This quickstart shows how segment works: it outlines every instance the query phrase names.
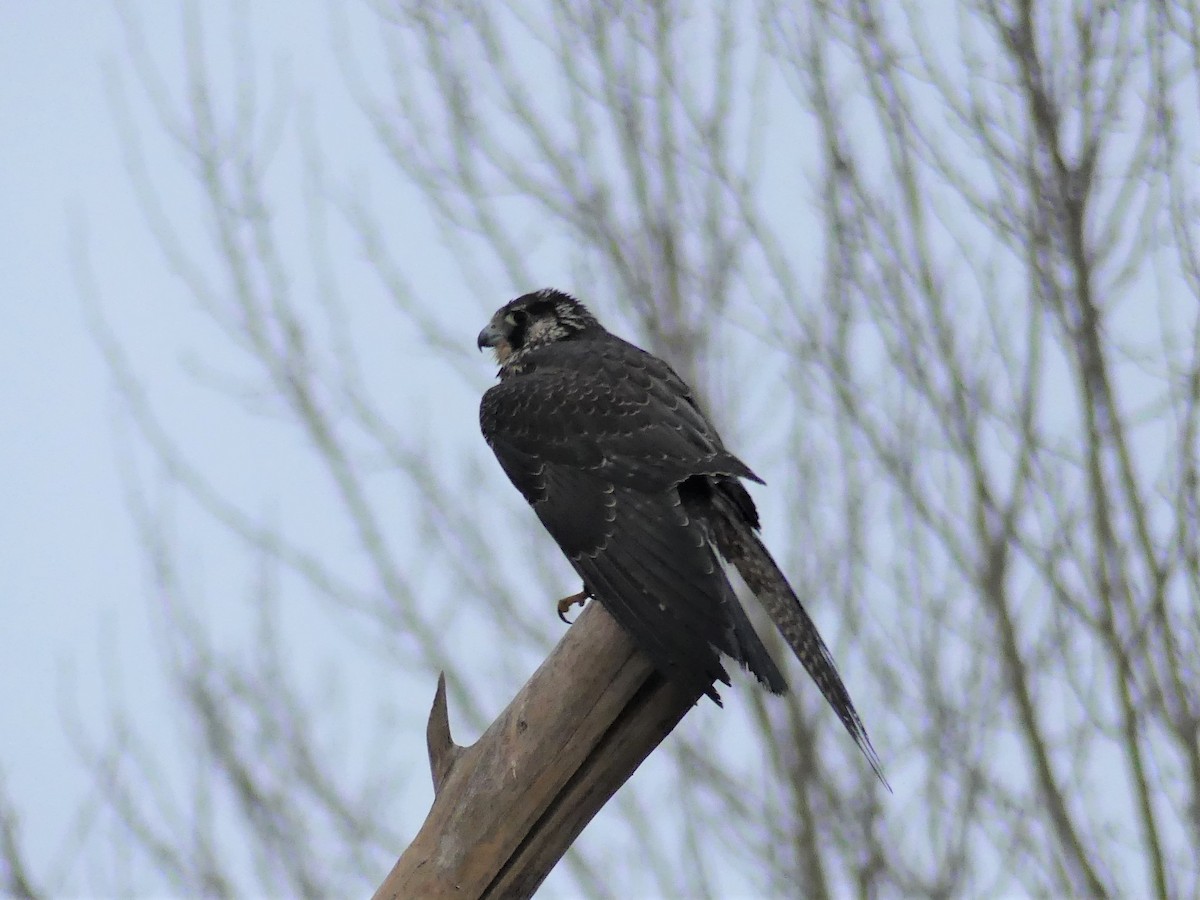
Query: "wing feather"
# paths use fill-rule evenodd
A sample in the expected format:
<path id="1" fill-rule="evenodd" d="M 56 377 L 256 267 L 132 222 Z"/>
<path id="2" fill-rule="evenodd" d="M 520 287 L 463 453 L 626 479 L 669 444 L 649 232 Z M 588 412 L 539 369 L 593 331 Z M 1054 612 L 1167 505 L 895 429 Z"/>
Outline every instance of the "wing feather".
<path id="1" fill-rule="evenodd" d="M 726 449 L 677 376 L 666 364 L 614 338 L 580 349 L 565 343 L 546 349 L 529 372 L 503 380 L 484 395 L 480 411 L 481 428 L 501 464 L 593 593 L 652 659 L 656 667 L 677 677 L 729 683 L 719 655 L 722 651 L 748 666 L 771 690 L 784 690 L 784 682 L 745 616 L 715 555 L 706 524 L 687 515 L 678 486 L 696 475 L 757 477 Z"/>
<path id="2" fill-rule="evenodd" d="M 725 475 L 761 480 L 742 462 L 726 450 L 716 432 L 694 402 L 683 383 L 665 363 L 614 337 L 602 343 L 555 344 L 542 353 L 555 364 L 541 363 L 526 374 L 501 381 L 484 395 L 480 416 L 482 432 L 494 449 L 573 467 L 602 469 L 607 480 L 648 491 L 667 489 L 696 474 Z"/>

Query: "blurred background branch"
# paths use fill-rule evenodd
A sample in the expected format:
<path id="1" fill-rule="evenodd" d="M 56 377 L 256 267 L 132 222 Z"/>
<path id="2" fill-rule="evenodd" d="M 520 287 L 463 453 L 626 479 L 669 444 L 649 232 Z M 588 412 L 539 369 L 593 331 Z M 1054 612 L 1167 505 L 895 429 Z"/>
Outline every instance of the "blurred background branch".
<path id="1" fill-rule="evenodd" d="M 131 186 L 176 286 L 132 317 L 120 314 L 83 238 L 72 255 L 92 330 L 121 400 L 126 496 L 144 553 L 169 727 L 152 727 L 114 683 L 105 725 L 68 723 L 95 785 L 75 862 L 53 887 L 83 892 L 338 896 L 372 890 L 429 808 L 420 737 L 435 673 L 445 670 L 450 704 L 465 731 L 482 732 L 559 637 L 551 603 L 578 585 L 492 462 L 473 421 L 489 373 L 471 346 L 480 324 L 506 299 L 551 283 L 575 292 L 614 329 L 667 358 L 699 390 L 734 450 L 764 477 L 765 536 L 830 642 L 897 793 L 886 799 L 799 671 L 788 698 L 769 698 L 740 682 L 722 710 L 697 708 L 581 837 L 544 889 L 559 896 L 1194 896 L 1200 888 L 1200 489 L 1199 8 L 1195 3 L 975 2 L 681 4 L 538 0 L 502 5 L 378 0 L 324 12 L 320 47 L 337 61 L 337 84 L 313 86 L 288 35 L 267 36 L 256 4 L 181 4 L 177 34 L 145 33 L 139 7 L 119 5 L 125 45 L 108 83 Z M 19 894 L 45 870 L 19 854 L 17 809 L 2 818 L 8 890 Z M 156 376 L 183 356 L 186 390 Z M 227 563 L 203 570 L 197 548 L 212 543 Z M 219 428 L 192 425 L 202 409 Z"/>

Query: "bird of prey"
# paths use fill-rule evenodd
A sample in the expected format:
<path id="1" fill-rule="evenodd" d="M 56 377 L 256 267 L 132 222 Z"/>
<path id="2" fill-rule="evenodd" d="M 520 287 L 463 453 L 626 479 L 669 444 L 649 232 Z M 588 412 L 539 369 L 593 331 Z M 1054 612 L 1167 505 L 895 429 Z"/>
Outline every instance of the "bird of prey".
<path id="1" fill-rule="evenodd" d="M 786 693 L 788 684 L 749 621 L 728 576 L 734 569 L 760 602 L 882 781 L 879 761 L 825 643 L 784 576 L 758 537 L 759 515 L 741 480 L 763 481 L 729 451 L 683 381 L 666 362 L 605 330 L 584 305 L 562 291 L 546 289 L 521 296 L 499 309 L 478 336 L 477 345 L 494 349 L 499 381 L 484 394 L 480 408 L 480 428 L 506 474 L 529 503 L 584 582 L 584 592 L 560 603 L 560 611 L 591 596 L 602 604 L 664 676 L 706 686 L 704 691 L 720 705 L 715 681 L 730 684 L 720 654 L 734 658 L 774 694 Z"/>

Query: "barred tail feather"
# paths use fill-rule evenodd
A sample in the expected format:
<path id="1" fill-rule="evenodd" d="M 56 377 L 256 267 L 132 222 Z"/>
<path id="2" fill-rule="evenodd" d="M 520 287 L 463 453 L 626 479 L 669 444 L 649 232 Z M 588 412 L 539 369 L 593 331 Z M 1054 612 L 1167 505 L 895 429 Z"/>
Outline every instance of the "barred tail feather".
<path id="1" fill-rule="evenodd" d="M 782 635 L 866 758 L 880 781 L 890 790 L 890 786 L 883 774 L 879 758 L 838 672 L 831 654 L 810 617 L 765 547 L 751 528 L 723 514 L 717 530 L 717 541 L 725 558 L 734 565 L 751 591 L 755 594 Z"/>

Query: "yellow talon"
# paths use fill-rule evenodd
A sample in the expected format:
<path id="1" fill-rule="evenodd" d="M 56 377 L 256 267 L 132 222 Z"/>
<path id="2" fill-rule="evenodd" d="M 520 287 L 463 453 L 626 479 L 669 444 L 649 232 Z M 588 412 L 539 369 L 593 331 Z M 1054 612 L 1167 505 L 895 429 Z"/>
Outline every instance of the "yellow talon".
<path id="1" fill-rule="evenodd" d="M 557 605 L 558 615 L 561 620 L 568 625 L 573 623 L 567 617 L 567 613 L 573 605 L 583 606 L 590 597 L 586 589 L 575 594 L 569 596 L 558 601 Z"/>

